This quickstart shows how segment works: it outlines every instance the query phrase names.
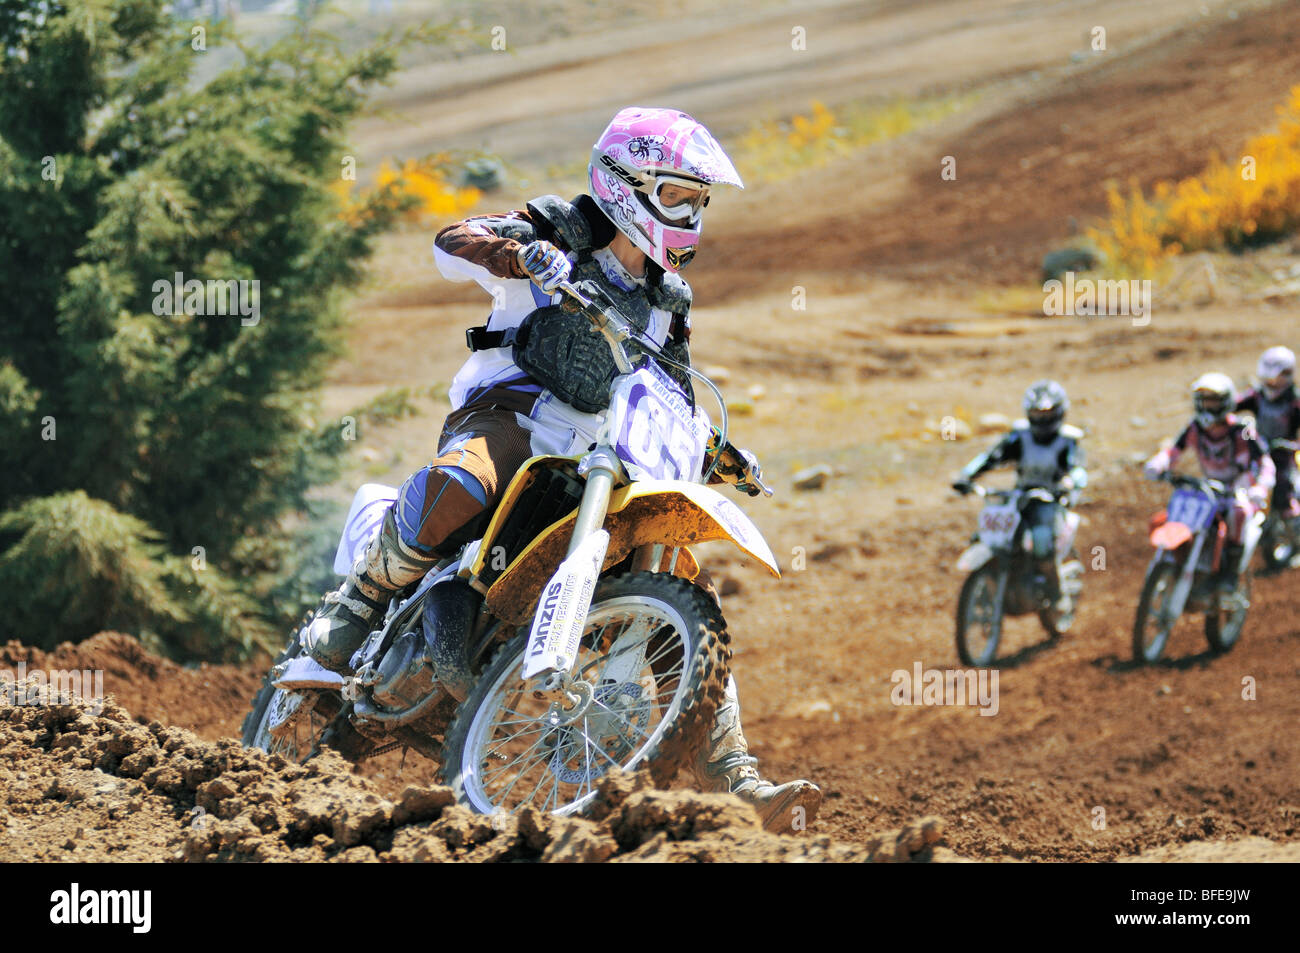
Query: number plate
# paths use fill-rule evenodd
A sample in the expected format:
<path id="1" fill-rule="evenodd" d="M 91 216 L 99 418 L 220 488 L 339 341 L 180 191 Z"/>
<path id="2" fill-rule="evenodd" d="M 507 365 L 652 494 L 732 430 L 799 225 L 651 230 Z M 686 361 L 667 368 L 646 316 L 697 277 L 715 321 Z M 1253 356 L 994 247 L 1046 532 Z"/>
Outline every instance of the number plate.
<path id="1" fill-rule="evenodd" d="M 1020 521 L 1020 514 L 1015 502 L 996 504 L 987 504 L 980 514 L 979 525 L 980 540 L 991 548 L 1005 548 L 1009 546 Z"/>
<path id="2" fill-rule="evenodd" d="M 1216 512 L 1218 504 L 1214 498 L 1198 491 L 1179 489 L 1172 495 L 1167 510 L 1167 518 L 1169 522 L 1182 523 L 1194 532 L 1198 532 L 1210 524 Z"/>
<path id="3" fill-rule="evenodd" d="M 612 444 L 634 480 L 651 479 L 699 481 L 709 430 L 706 416 L 696 407 L 694 414 L 682 390 L 656 366 L 648 365 L 621 377 L 615 388 L 608 424 Z"/>

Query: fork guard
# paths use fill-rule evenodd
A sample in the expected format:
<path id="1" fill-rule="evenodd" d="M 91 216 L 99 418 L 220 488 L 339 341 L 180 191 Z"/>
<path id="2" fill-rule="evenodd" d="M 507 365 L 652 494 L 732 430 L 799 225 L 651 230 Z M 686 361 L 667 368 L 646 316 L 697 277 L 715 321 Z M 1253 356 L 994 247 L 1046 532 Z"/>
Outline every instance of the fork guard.
<path id="1" fill-rule="evenodd" d="M 682 547 L 713 540 L 729 540 L 748 556 L 765 566 L 774 577 L 780 578 L 780 566 L 756 526 L 736 504 L 706 486 L 678 481 L 642 481 L 618 488 L 611 495 L 604 527 L 611 535 L 602 571 L 619 562 L 639 546 L 661 544 L 667 547 Z M 532 619 L 542 588 L 566 555 L 577 508 L 542 531 L 506 568 L 485 593 L 485 601 L 490 612 L 511 624 L 524 625 Z M 678 559 L 687 558 L 688 579 L 699 573 L 693 557 L 684 551 Z"/>

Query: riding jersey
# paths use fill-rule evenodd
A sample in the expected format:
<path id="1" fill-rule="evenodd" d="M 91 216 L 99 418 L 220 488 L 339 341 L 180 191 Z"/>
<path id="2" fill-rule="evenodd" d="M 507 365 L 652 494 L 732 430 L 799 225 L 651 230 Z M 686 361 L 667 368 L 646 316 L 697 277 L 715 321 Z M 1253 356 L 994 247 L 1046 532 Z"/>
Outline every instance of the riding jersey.
<path id="1" fill-rule="evenodd" d="M 1262 390 L 1254 389 L 1249 390 L 1237 401 L 1236 410 L 1250 412 L 1255 418 L 1258 435 L 1266 442 L 1280 439 L 1294 441 L 1300 431 L 1300 397 L 1293 386 L 1288 388 L 1273 401 Z"/>
<path id="2" fill-rule="evenodd" d="M 1070 476 L 1075 489 L 1082 489 L 1087 481 L 1083 452 L 1078 442 L 1083 435 L 1080 429 L 1064 424 L 1051 439 L 1044 443 L 1035 439 L 1025 421 L 1018 421 L 1015 427 L 989 450 L 971 462 L 964 471 L 967 478 L 974 478 L 988 469 L 1003 463 L 1015 462 L 1017 466 L 1017 486 L 1024 488 L 1056 489 L 1064 477 Z"/>
<path id="3" fill-rule="evenodd" d="M 1224 433 L 1217 437 L 1210 435 L 1195 419 L 1187 425 L 1165 453 L 1170 467 L 1188 448 L 1195 451 L 1202 470 L 1206 477 L 1229 484 L 1241 480 L 1268 489 L 1272 488 L 1275 478 L 1274 465 L 1265 446 L 1249 423 L 1238 420 L 1234 415 L 1229 415 Z"/>
<path id="4" fill-rule="evenodd" d="M 539 308 L 560 302 L 562 294 L 544 295 L 520 267 L 516 254 L 521 245 L 542 237 L 568 252 L 562 237 L 533 209 L 525 209 L 504 214 L 475 216 L 443 229 L 436 237 L 433 250 L 438 270 L 451 281 L 477 281 L 494 299 L 486 327 L 490 333 L 518 328 L 524 318 Z M 448 393 L 454 410 L 481 400 L 496 402 L 517 409 L 520 425 L 532 432 L 532 452 L 565 455 L 584 452 L 596 439 L 604 413 L 584 413 L 560 400 L 517 365 L 509 345 L 476 350 L 460 368 Z M 607 247 L 613 236 L 613 227 L 591 202 L 589 209 L 581 197 L 572 204 L 588 218 L 595 247 L 591 254 L 610 283 L 625 291 L 640 290 L 655 301 L 656 281 L 663 281 L 663 274 L 650 267 L 647 277 L 633 277 Z M 657 346 L 666 344 L 678 320 L 685 338 L 690 334 L 687 315 L 651 305 L 644 336 Z"/>

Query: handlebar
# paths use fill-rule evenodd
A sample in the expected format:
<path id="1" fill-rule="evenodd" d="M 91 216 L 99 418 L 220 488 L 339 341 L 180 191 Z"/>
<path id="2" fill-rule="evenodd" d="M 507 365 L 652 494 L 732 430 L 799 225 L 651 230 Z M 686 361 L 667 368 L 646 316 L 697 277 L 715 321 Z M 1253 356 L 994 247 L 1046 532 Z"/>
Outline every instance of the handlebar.
<path id="1" fill-rule="evenodd" d="M 1231 496 L 1233 491 L 1222 482 L 1207 478 L 1201 478 L 1167 472 L 1159 476 L 1160 481 L 1169 483 L 1175 487 L 1186 488 L 1191 488 L 1217 496 Z"/>
<path id="2" fill-rule="evenodd" d="M 1284 450 L 1294 453 L 1300 451 L 1300 445 L 1295 441 L 1278 438 L 1271 440 L 1269 446 L 1270 450 Z"/>
<path id="3" fill-rule="evenodd" d="M 964 495 L 972 494 L 982 498 L 991 498 L 997 501 L 1005 503 L 1016 497 L 1043 502 L 1059 502 L 1068 492 L 1055 493 L 1044 488 L 1036 487 L 1028 488 L 994 489 L 987 488 L 979 484 L 970 483 L 968 491 L 957 490 Z"/>

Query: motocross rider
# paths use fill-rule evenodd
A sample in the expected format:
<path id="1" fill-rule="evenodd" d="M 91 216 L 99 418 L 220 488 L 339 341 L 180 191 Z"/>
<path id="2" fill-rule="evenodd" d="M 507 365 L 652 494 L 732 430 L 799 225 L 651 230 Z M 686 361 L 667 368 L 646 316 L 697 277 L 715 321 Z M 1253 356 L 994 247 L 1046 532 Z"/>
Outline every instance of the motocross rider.
<path id="1" fill-rule="evenodd" d="M 689 364 L 691 289 L 677 273 L 693 258 L 713 185 L 744 187 L 730 159 L 706 128 L 687 114 L 671 109 L 628 107 L 618 112 L 593 147 L 588 170 L 589 191 L 570 202 L 549 194 L 530 201 L 524 210 L 472 217 L 439 231 L 432 249 L 438 270 L 450 281 L 475 281 L 494 298 L 487 324 L 467 331 L 471 355 L 454 378 L 449 395 L 454 410 L 445 421 L 435 459 L 406 480 L 382 527 L 338 591 L 328 594 L 302 641 L 309 654 L 327 669 L 348 674 L 350 658 L 380 621 L 393 594 L 420 578 L 437 562 L 479 536 L 511 478 L 526 459 L 538 454 L 579 455 L 595 443 L 614 363 L 602 338 L 599 353 L 571 351 L 572 335 L 556 341 L 561 284 L 570 279 L 596 281 L 626 316 L 672 359 Z M 800 807 L 805 821 L 814 818 L 822 798 L 819 787 L 802 779 L 778 785 L 761 778 L 742 731 L 734 679 L 730 679 L 711 733 L 711 749 L 700 752 L 691 765 L 702 789 L 733 793 L 756 807 L 767 829 L 789 831 Z M 760 471 L 755 457 L 727 443 L 716 449 L 722 479 L 755 496 Z"/>
<path id="2" fill-rule="evenodd" d="M 1291 350 L 1282 346 L 1275 346 L 1265 351 L 1258 361 L 1256 374 L 1260 383 L 1258 388 L 1249 389 L 1236 400 L 1236 410 L 1248 412 L 1254 416 L 1257 433 L 1267 446 L 1276 440 L 1296 441 L 1300 430 L 1300 397 L 1296 391 L 1294 377 L 1296 358 Z M 1276 481 L 1273 493 L 1273 509 L 1291 519 L 1300 518 L 1300 503 L 1296 498 L 1296 464 L 1294 451 L 1278 448 L 1269 450 L 1274 465 Z"/>
<path id="3" fill-rule="evenodd" d="M 1171 444 L 1167 444 L 1145 464 L 1144 472 L 1149 479 L 1158 479 L 1176 463 L 1182 453 L 1190 447 L 1196 452 L 1202 471 L 1207 478 L 1220 481 L 1232 489 L 1233 496 L 1228 515 L 1228 539 L 1223 552 L 1218 587 L 1221 593 L 1232 595 L 1237 588 L 1246 525 L 1253 515 L 1267 505 L 1275 480 L 1274 466 L 1267 450 L 1248 421 L 1238 420 L 1233 412 L 1236 404 L 1234 383 L 1226 374 L 1212 372 L 1200 376 L 1192 386 L 1194 417 Z"/>
<path id="4" fill-rule="evenodd" d="M 1039 380 L 1026 389 L 1022 402 L 1025 419 L 1016 422 L 1008 433 L 994 446 L 967 464 L 951 486 L 963 494 L 973 491 L 972 481 L 985 471 L 1001 464 L 1014 462 L 1017 467 L 1017 488 L 1045 488 L 1072 506 L 1088 481 L 1079 440 L 1084 436 L 1079 429 L 1063 423 L 1070 402 L 1062 385 L 1052 380 Z M 1061 555 L 1056 544 L 1059 535 L 1064 529 L 1064 511 L 1060 503 L 1032 500 L 1026 505 L 1023 518 L 1033 545 L 1033 555 L 1047 579 L 1054 608 L 1068 612 L 1068 597 L 1060 590 Z"/>

